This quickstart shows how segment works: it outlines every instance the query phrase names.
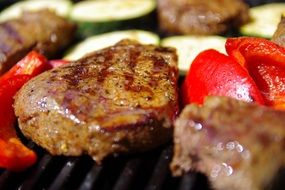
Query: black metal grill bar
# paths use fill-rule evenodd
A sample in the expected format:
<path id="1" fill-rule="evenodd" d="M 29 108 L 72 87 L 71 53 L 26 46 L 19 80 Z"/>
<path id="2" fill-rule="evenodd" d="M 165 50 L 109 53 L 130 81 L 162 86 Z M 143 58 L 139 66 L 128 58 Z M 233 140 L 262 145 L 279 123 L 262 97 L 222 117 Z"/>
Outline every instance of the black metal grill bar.
<path id="1" fill-rule="evenodd" d="M 99 166 L 96 164 L 95 163 L 89 172 L 88 172 L 79 189 L 79 190 L 83 190 L 92 189 L 93 185 L 94 185 L 96 180 L 98 179 L 99 175 L 103 168 L 103 166 Z"/>
<path id="2" fill-rule="evenodd" d="M 135 178 L 140 166 L 142 162 L 142 159 L 138 159 L 138 158 L 128 161 L 123 171 L 119 177 L 115 185 L 114 186 L 113 190 L 124 190 L 128 189 L 131 185 L 131 184 L 134 180 L 133 179 Z"/>
<path id="3" fill-rule="evenodd" d="M 72 158 L 68 160 L 62 169 L 59 173 L 55 180 L 48 189 L 51 190 L 58 190 L 62 189 L 62 186 L 66 183 L 67 183 L 72 171 L 76 165 L 79 161 L 79 158 Z"/>
<path id="4" fill-rule="evenodd" d="M 156 190 L 161 189 L 162 186 L 165 179 L 169 173 L 169 164 L 171 160 L 172 154 L 172 146 L 167 146 L 162 152 L 157 163 L 150 179 L 146 187 L 146 190 Z"/>
<path id="5" fill-rule="evenodd" d="M 196 179 L 197 176 L 196 173 L 192 172 L 189 173 L 183 176 L 183 178 L 182 178 L 179 186 L 179 190 L 190 190 L 194 188 L 194 186 Z"/>
<path id="6" fill-rule="evenodd" d="M 19 189 L 24 190 L 28 190 L 33 189 L 42 176 L 45 172 L 48 166 L 51 162 L 52 158 L 52 156 L 48 154 L 45 154 L 43 157 L 32 171 L 26 178 L 26 179 L 23 183 L 19 188 Z"/>

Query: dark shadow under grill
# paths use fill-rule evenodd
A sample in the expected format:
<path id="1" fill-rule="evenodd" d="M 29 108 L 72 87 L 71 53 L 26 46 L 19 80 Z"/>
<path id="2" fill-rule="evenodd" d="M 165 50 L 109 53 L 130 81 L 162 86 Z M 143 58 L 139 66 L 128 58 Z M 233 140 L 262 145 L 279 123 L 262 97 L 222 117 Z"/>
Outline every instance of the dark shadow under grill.
<path id="1" fill-rule="evenodd" d="M 104 190 L 125 190 L 130 189 L 143 190 L 174 190 L 209 189 L 207 186 L 207 181 L 205 177 L 199 174 L 194 173 L 190 173 L 182 178 L 176 178 L 172 177 L 169 168 L 172 156 L 172 145 L 168 145 L 146 153 L 124 156 L 120 156 L 116 158 L 109 158 L 101 165 L 97 165 L 89 156 L 73 157 L 59 157 L 51 156 L 43 150 L 32 143 L 27 144 L 37 152 L 39 156 L 37 164 L 31 168 L 21 173 L 17 173 L 5 170 L 1 170 L 0 181 L 0 189 L 19 189 L 23 190 L 36 189 L 45 189 L 49 190 L 64 189 L 74 189 L 85 190 L 89 189 Z"/>
<path id="2" fill-rule="evenodd" d="M 31 141 L 27 144 L 37 152 L 39 157 L 36 165 L 23 172 L 17 173 L 5 170 L 0 170 L 0 189 L 15 190 L 13 189 L 24 190 L 38 189 L 53 190 L 89 190 L 93 189 L 100 190 L 211 190 L 206 177 L 199 173 L 191 172 L 181 177 L 172 177 L 169 168 L 173 152 L 172 145 L 166 145 L 155 150 L 148 152 L 139 154 L 122 156 L 107 159 L 102 165 L 97 165 L 89 156 L 73 157 L 67 157 L 51 156 L 43 150 L 35 145 Z M 280 174 L 276 179 L 272 189 L 277 190 L 285 189 L 284 179 L 285 171 L 281 169 Z"/>

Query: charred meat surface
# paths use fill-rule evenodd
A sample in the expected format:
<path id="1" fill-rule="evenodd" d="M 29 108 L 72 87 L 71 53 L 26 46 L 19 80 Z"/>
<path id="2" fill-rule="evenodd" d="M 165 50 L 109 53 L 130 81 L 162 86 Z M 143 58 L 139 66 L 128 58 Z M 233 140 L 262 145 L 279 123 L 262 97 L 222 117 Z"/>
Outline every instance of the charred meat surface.
<path id="1" fill-rule="evenodd" d="M 42 10 L 35 12 L 24 12 L 21 18 L 8 21 L 0 23 L 0 75 L 2 74 L 14 65 L 18 61 L 26 55 L 30 50 L 34 49 L 43 54 L 49 58 L 52 58 L 58 54 L 64 48 L 69 45 L 72 40 L 75 33 L 75 25 L 63 18 L 58 16 L 54 12 L 47 10 Z"/>
<path id="2" fill-rule="evenodd" d="M 196 34 L 200 35 L 217 34 L 225 33 L 227 31 L 232 28 L 237 27 L 249 20 L 248 5 L 241 0 L 158 0 L 158 10 L 159 22 L 161 30 L 168 33 L 187 34 Z"/>
<path id="3" fill-rule="evenodd" d="M 115 45 L 92 53 L 75 62 L 46 72 L 31 80 L 20 90 L 15 99 L 15 111 L 18 118 L 19 126 L 24 135 L 31 139 L 54 155 L 70 155 L 74 156 L 86 153 L 99 163 L 107 155 L 126 152 L 135 152 L 147 150 L 155 147 L 170 140 L 173 131 L 172 124 L 178 112 L 177 77 L 178 77 L 177 62 L 177 57 L 174 49 L 148 45 L 142 45 L 130 40 L 123 40 Z"/>
<path id="4" fill-rule="evenodd" d="M 206 175 L 215 190 L 261 190 L 266 189 L 279 170 L 284 165 L 285 157 L 284 145 L 285 139 L 285 112 L 275 110 L 257 105 L 244 102 L 224 97 L 209 97 L 203 106 L 199 106 L 192 104 L 185 107 L 179 117 L 175 122 L 174 134 L 175 150 L 174 157 L 171 164 L 171 168 L 174 175 L 178 176 L 191 170 L 200 172 Z"/>
<path id="5" fill-rule="evenodd" d="M 285 47 L 285 16 L 282 16 L 277 28 L 272 38 L 272 41 L 281 46 Z"/>

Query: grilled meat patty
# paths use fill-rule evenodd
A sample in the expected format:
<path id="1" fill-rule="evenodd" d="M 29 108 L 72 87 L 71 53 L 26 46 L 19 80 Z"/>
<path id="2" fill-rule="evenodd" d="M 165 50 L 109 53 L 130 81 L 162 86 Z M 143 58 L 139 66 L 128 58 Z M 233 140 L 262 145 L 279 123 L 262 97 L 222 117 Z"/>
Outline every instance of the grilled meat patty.
<path id="1" fill-rule="evenodd" d="M 285 112 L 272 109 L 224 97 L 211 97 L 206 100 L 203 106 L 189 105 L 183 109 L 182 113 L 175 122 L 174 134 L 175 150 L 174 157 L 171 164 L 171 168 L 174 175 L 180 175 L 191 170 L 195 170 L 203 173 L 209 178 L 214 190 L 261 190 L 266 189 L 279 170 L 284 165 L 285 157 L 285 129 Z"/>
<path id="2" fill-rule="evenodd" d="M 43 54 L 49 58 L 53 58 L 55 56 L 72 41 L 76 28 L 74 24 L 61 17 L 57 16 L 54 12 L 47 10 L 42 10 L 35 12 L 24 12 L 21 18 L 8 21 L 0 23 L 0 75 L 9 69 L 28 53 L 32 49 L 36 50 Z"/>
<path id="3" fill-rule="evenodd" d="M 249 16 L 248 7 L 242 0 L 158 0 L 158 9 L 159 23 L 161 30 L 169 33 L 188 34 L 196 34 L 201 35 L 214 34 L 218 34 L 223 33 L 234 27 L 239 26 L 249 20 Z"/>
<path id="4" fill-rule="evenodd" d="M 177 57 L 174 49 L 160 47 L 149 45 L 142 45 L 130 40 L 124 40 L 111 47 L 94 52 L 75 62 L 46 72 L 28 82 L 18 93 L 15 99 L 15 112 L 18 117 L 19 126 L 24 135 L 49 151 L 52 155 L 70 155 L 74 156 L 86 153 L 92 156 L 94 160 L 100 163 L 102 159 L 108 155 L 123 152 L 134 152 L 143 151 L 157 146 L 170 140 L 172 133 L 172 124 L 178 112 L 177 79 L 178 75 L 177 64 Z"/>

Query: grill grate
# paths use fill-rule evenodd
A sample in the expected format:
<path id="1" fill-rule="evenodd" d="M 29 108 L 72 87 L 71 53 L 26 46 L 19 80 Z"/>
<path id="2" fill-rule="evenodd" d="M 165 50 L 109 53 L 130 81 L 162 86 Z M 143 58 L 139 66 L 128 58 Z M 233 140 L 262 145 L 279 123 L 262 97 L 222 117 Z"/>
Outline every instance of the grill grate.
<path id="1" fill-rule="evenodd" d="M 33 144 L 31 147 L 38 153 L 39 159 L 36 165 L 29 169 L 21 173 L 17 173 L 5 170 L 0 170 L 0 189 L 16 189 L 20 190 L 41 189 L 53 190 L 70 189 L 88 190 L 89 189 L 107 190 L 111 189 L 116 190 L 137 189 L 154 190 L 166 189 L 176 190 L 190 190 L 195 188 L 196 178 L 196 174 L 191 173 L 181 178 L 172 178 L 169 168 L 169 164 L 172 156 L 172 146 L 168 145 L 149 152 L 148 154 L 143 153 L 135 155 L 123 156 L 107 159 L 103 165 L 97 165 L 92 159 L 87 156 L 77 157 L 55 157 L 50 155 L 40 148 Z"/>
<path id="2" fill-rule="evenodd" d="M 39 154 L 39 159 L 36 165 L 29 169 L 21 173 L 17 173 L 5 170 L 0 170 L 0 189 L 19 190 L 44 189 L 51 190 L 89 190 L 93 189 L 100 190 L 182 190 L 210 190 L 206 177 L 198 173 L 189 173 L 180 178 L 173 178 L 169 169 L 169 165 L 171 161 L 173 150 L 172 145 L 167 145 L 146 153 L 139 154 L 107 159 L 103 165 L 97 165 L 89 156 L 73 157 L 55 157 L 50 155 L 40 148 L 33 144 L 29 145 Z M 284 189 L 285 185 L 283 181 L 285 175 L 285 171 L 281 169 L 280 176 L 277 177 L 272 189 L 277 190 Z"/>

